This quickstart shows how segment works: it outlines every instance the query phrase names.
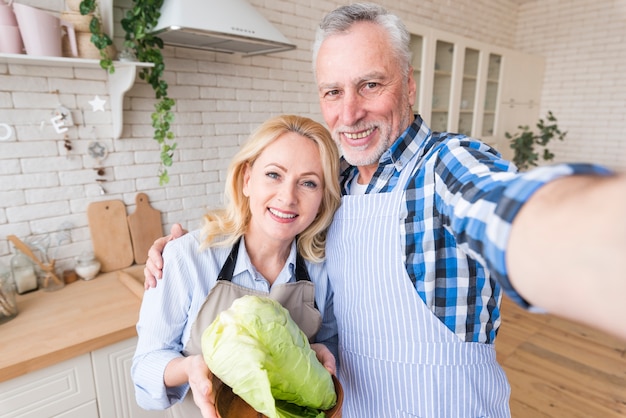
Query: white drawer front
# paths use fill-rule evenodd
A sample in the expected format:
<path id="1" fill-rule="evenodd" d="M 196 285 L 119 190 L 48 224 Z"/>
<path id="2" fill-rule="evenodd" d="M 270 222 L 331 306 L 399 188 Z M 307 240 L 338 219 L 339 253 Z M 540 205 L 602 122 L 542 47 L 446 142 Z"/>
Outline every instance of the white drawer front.
<path id="1" fill-rule="evenodd" d="M 90 358 L 89 353 L 31 373 L 27 374 L 5 382 L 0 383 L 0 417 L 40 418 L 58 416 L 65 412 L 70 411 L 91 401 L 95 401 L 96 396 Z M 97 417 L 97 411 L 95 415 L 82 415 L 82 418 Z"/>

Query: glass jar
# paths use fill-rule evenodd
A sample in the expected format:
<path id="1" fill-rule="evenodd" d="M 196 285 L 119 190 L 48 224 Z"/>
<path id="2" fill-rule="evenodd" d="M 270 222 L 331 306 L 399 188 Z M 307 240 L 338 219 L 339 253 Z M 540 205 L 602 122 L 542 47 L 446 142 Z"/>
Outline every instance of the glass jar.
<path id="1" fill-rule="evenodd" d="M 8 321 L 16 316 L 18 312 L 16 300 L 16 293 L 15 284 L 11 272 L 4 264 L 0 263 L 0 324 Z"/>
<path id="2" fill-rule="evenodd" d="M 48 266 L 48 271 L 41 268 L 37 268 L 38 274 L 38 281 L 40 289 L 46 292 L 56 291 L 64 288 L 65 284 L 62 273 L 54 270 L 53 266 Z"/>
<path id="3" fill-rule="evenodd" d="M 22 294 L 39 289 L 38 288 L 38 284 L 36 271 L 33 263 L 26 255 L 19 251 L 18 250 L 11 260 L 11 269 L 16 288 L 17 294 Z"/>
<path id="4" fill-rule="evenodd" d="M 84 280 L 90 280 L 94 278 L 99 272 L 101 267 L 101 263 L 97 260 L 92 252 L 84 252 L 76 259 L 77 263 L 75 269 L 76 273 Z"/>

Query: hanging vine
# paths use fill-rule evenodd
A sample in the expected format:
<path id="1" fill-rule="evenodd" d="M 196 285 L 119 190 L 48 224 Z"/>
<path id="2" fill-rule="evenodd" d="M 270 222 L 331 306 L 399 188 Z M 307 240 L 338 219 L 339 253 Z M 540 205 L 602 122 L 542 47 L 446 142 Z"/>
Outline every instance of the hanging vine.
<path id="1" fill-rule="evenodd" d="M 124 48 L 133 52 L 137 60 L 141 62 L 152 63 L 152 67 L 142 67 L 139 73 L 139 77 L 149 83 L 153 88 L 156 97 L 155 110 L 151 116 L 154 133 L 153 137 L 158 143 L 160 147 L 160 158 L 162 166 L 159 171 L 159 184 L 163 185 L 169 182 L 169 176 L 167 168 L 172 166 L 174 153 L 177 146 L 171 127 L 174 117 L 172 110 L 176 102 L 168 96 L 168 84 L 163 78 L 165 67 L 162 53 L 163 41 L 158 37 L 152 34 L 151 30 L 157 25 L 163 0 L 132 0 L 133 5 L 126 13 L 120 24 L 125 31 Z M 110 73 L 114 72 L 113 63 L 104 50 L 113 42 L 102 29 L 102 24 L 97 11 L 97 0 L 81 0 L 80 13 L 86 15 L 90 13 L 94 15 L 90 24 L 90 30 L 92 34 L 91 41 L 100 51 L 101 57 L 100 66 Z"/>

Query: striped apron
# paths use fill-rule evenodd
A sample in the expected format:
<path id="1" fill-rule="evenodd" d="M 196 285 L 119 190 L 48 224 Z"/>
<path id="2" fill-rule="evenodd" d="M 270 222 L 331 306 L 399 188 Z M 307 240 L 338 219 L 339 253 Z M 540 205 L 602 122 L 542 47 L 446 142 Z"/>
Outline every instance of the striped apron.
<path id="1" fill-rule="evenodd" d="M 505 374 L 497 362 L 494 345 L 463 342 L 436 317 L 424 303 L 413 286 L 406 270 L 401 230 L 406 213 L 404 194 L 411 173 L 415 171 L 418 158 L 414 158 L 402 171 L 398 183 L 392 192 L 344 196 L 328 235 L 326 252 L 328 273 L 335 292 L 334 302 L 339 334 L 339 377 L 344 390 L 343 418 L 449 417 L 510 417 L 508 402 L 510 390 Z"/>

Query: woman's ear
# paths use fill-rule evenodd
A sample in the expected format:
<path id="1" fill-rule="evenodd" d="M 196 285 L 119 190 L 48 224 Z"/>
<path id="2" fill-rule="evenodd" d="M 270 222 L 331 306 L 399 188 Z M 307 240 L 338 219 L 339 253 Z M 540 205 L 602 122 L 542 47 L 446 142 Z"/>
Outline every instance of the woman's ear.
<path id="1" fill-rule="evenodd" d="M 242 192 L 244 196 L 249 197 L 249 184 L 251 167 L 249 163 L 246 163 L 243 169 L 243 179 Z"/>

